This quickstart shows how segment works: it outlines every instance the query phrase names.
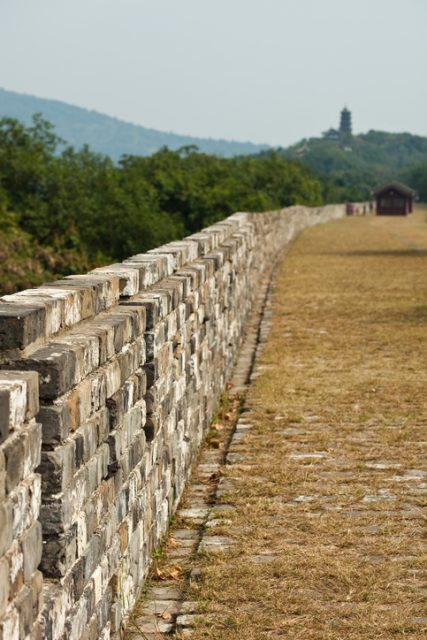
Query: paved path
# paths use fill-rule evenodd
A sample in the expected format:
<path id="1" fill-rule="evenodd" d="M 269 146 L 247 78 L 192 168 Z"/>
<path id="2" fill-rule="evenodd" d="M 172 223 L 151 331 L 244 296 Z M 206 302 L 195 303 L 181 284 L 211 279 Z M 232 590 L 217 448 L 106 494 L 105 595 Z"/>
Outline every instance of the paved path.
<path id="1" fill-rule="evenodd" d="M 350 218 L 306 231 L 295 243 L 278 276 L 272 302 L 272 317 L 267 341 L 257 363 L 226 462 L 220 469 L 222 443 L 232 425 L 232 406 L 216 431 L 214 448 L 207 449 L 196 487 L 191 489 L 173 538 L 170 559 L 166 554 L 158 570 L 161 585 L 178 588 L 180 596 L 156 605 L 156 593 L 140 610 L 138 638 L 158 637 L 157 631 L 173 631 L 178 637 L 211 638 L 217 640 L 275 638 L 317 640 L 427 638 L 427 534 L 426 519 L 427 471 L 427 215 L 421 212 L 410 218 Z M 144 607 L 161 622 L 145 628 Z M 180 556 L 186 536 L 192 539 L 190 551 Z"/>

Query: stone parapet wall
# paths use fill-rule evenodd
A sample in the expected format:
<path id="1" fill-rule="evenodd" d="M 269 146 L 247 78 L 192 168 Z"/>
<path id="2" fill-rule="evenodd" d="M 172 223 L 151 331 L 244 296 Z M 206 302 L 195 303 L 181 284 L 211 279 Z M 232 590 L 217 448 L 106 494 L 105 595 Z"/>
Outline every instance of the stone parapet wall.
<path id="1" fill-rule="evenodd" d="M 279 212 L 260 214 L 238 213 L 196 234 L 115 264 L 0 299 L 0 478 L 2 529 L 12 532 L 12 539 L 0 531 L 0 563 L 1 583 L 0 590 L 0 625 L 4 640 L 31 638 L 108 638 L 117 631 L 139 595 L 154 552 L 177 505 L 201 441 L 209 425 L 231 372 L 259 283 L 295 235 L 305 227 L 345 215 L 344 206 L 336 205 L 315 209 L 292 207 Z M 17 584 L 11 565 L 25 567 Z M 32 596 L 30 614 L 28 590 Z"/>

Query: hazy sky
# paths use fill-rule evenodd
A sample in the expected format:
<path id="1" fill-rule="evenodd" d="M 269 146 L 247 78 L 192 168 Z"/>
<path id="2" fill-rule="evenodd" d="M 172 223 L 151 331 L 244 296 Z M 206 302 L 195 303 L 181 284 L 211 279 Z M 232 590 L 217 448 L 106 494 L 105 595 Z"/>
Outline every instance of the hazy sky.
<path id="1" fill-rule="evenodd" d="M 339 112 L 345 104 L 352 110 L 355 132 L 377 129 L 427 134 L 427 0 L 0 0 L 0 86 L 8 89 L 62 100 L 154 128 L 186 134 L 286 145 L 338 125 Z"/>

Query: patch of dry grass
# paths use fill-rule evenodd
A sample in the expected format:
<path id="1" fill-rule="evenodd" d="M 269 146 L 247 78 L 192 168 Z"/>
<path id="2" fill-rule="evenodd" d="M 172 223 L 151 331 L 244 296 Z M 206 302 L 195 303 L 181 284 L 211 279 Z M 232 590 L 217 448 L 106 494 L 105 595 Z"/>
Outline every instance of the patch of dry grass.
<path id="1" fill-rule="evenodd" d="M 278 277 L 273 300 L 274 316 L 269 340 L 261 357 L 259 373 L 249 391 L 247 402 L 254 427 L 234 450 L 245 456 L 240 463 L 224 468 L 231 484 L 225 500 L 235 506 L 230 523 L 221 525 L 220 533 L 235 538 L 233 550 L 225 555 L 203 557 L 198 561 L 205 579 L 191 585 L 188 599 L 201 601 L 204 613 L 192 637 L 220 640 L 279 638 L 312 640 L 419 639 L 427 637 L 427 538 L 425 502 L 427 493 L 427 211 L 421 209 L 410 218 L 350 218 L 306 231 L 294 244 Z"/>

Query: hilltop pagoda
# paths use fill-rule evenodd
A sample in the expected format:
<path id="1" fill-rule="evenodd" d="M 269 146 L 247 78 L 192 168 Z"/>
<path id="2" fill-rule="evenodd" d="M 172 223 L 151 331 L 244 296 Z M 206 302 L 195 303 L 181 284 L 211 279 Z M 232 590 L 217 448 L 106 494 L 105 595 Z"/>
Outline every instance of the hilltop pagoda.
<path id="1" fill-rule="evenodd" d="M 339 129 L 331 128 L 326 131 L 322 134 L 325 139 L 336 142 L 346 144 L 352 136 L 352 116 L 350 111 L 345 106 L 340 115 L 340 124 Z"/>
<path id="2" fill-rule="evenodd" d="M 339 132 L 342 137 L 352 137 L 352 119 L 351 112 L 345 107 L 341 112 L 340 121 L 340 125 Z"/>

